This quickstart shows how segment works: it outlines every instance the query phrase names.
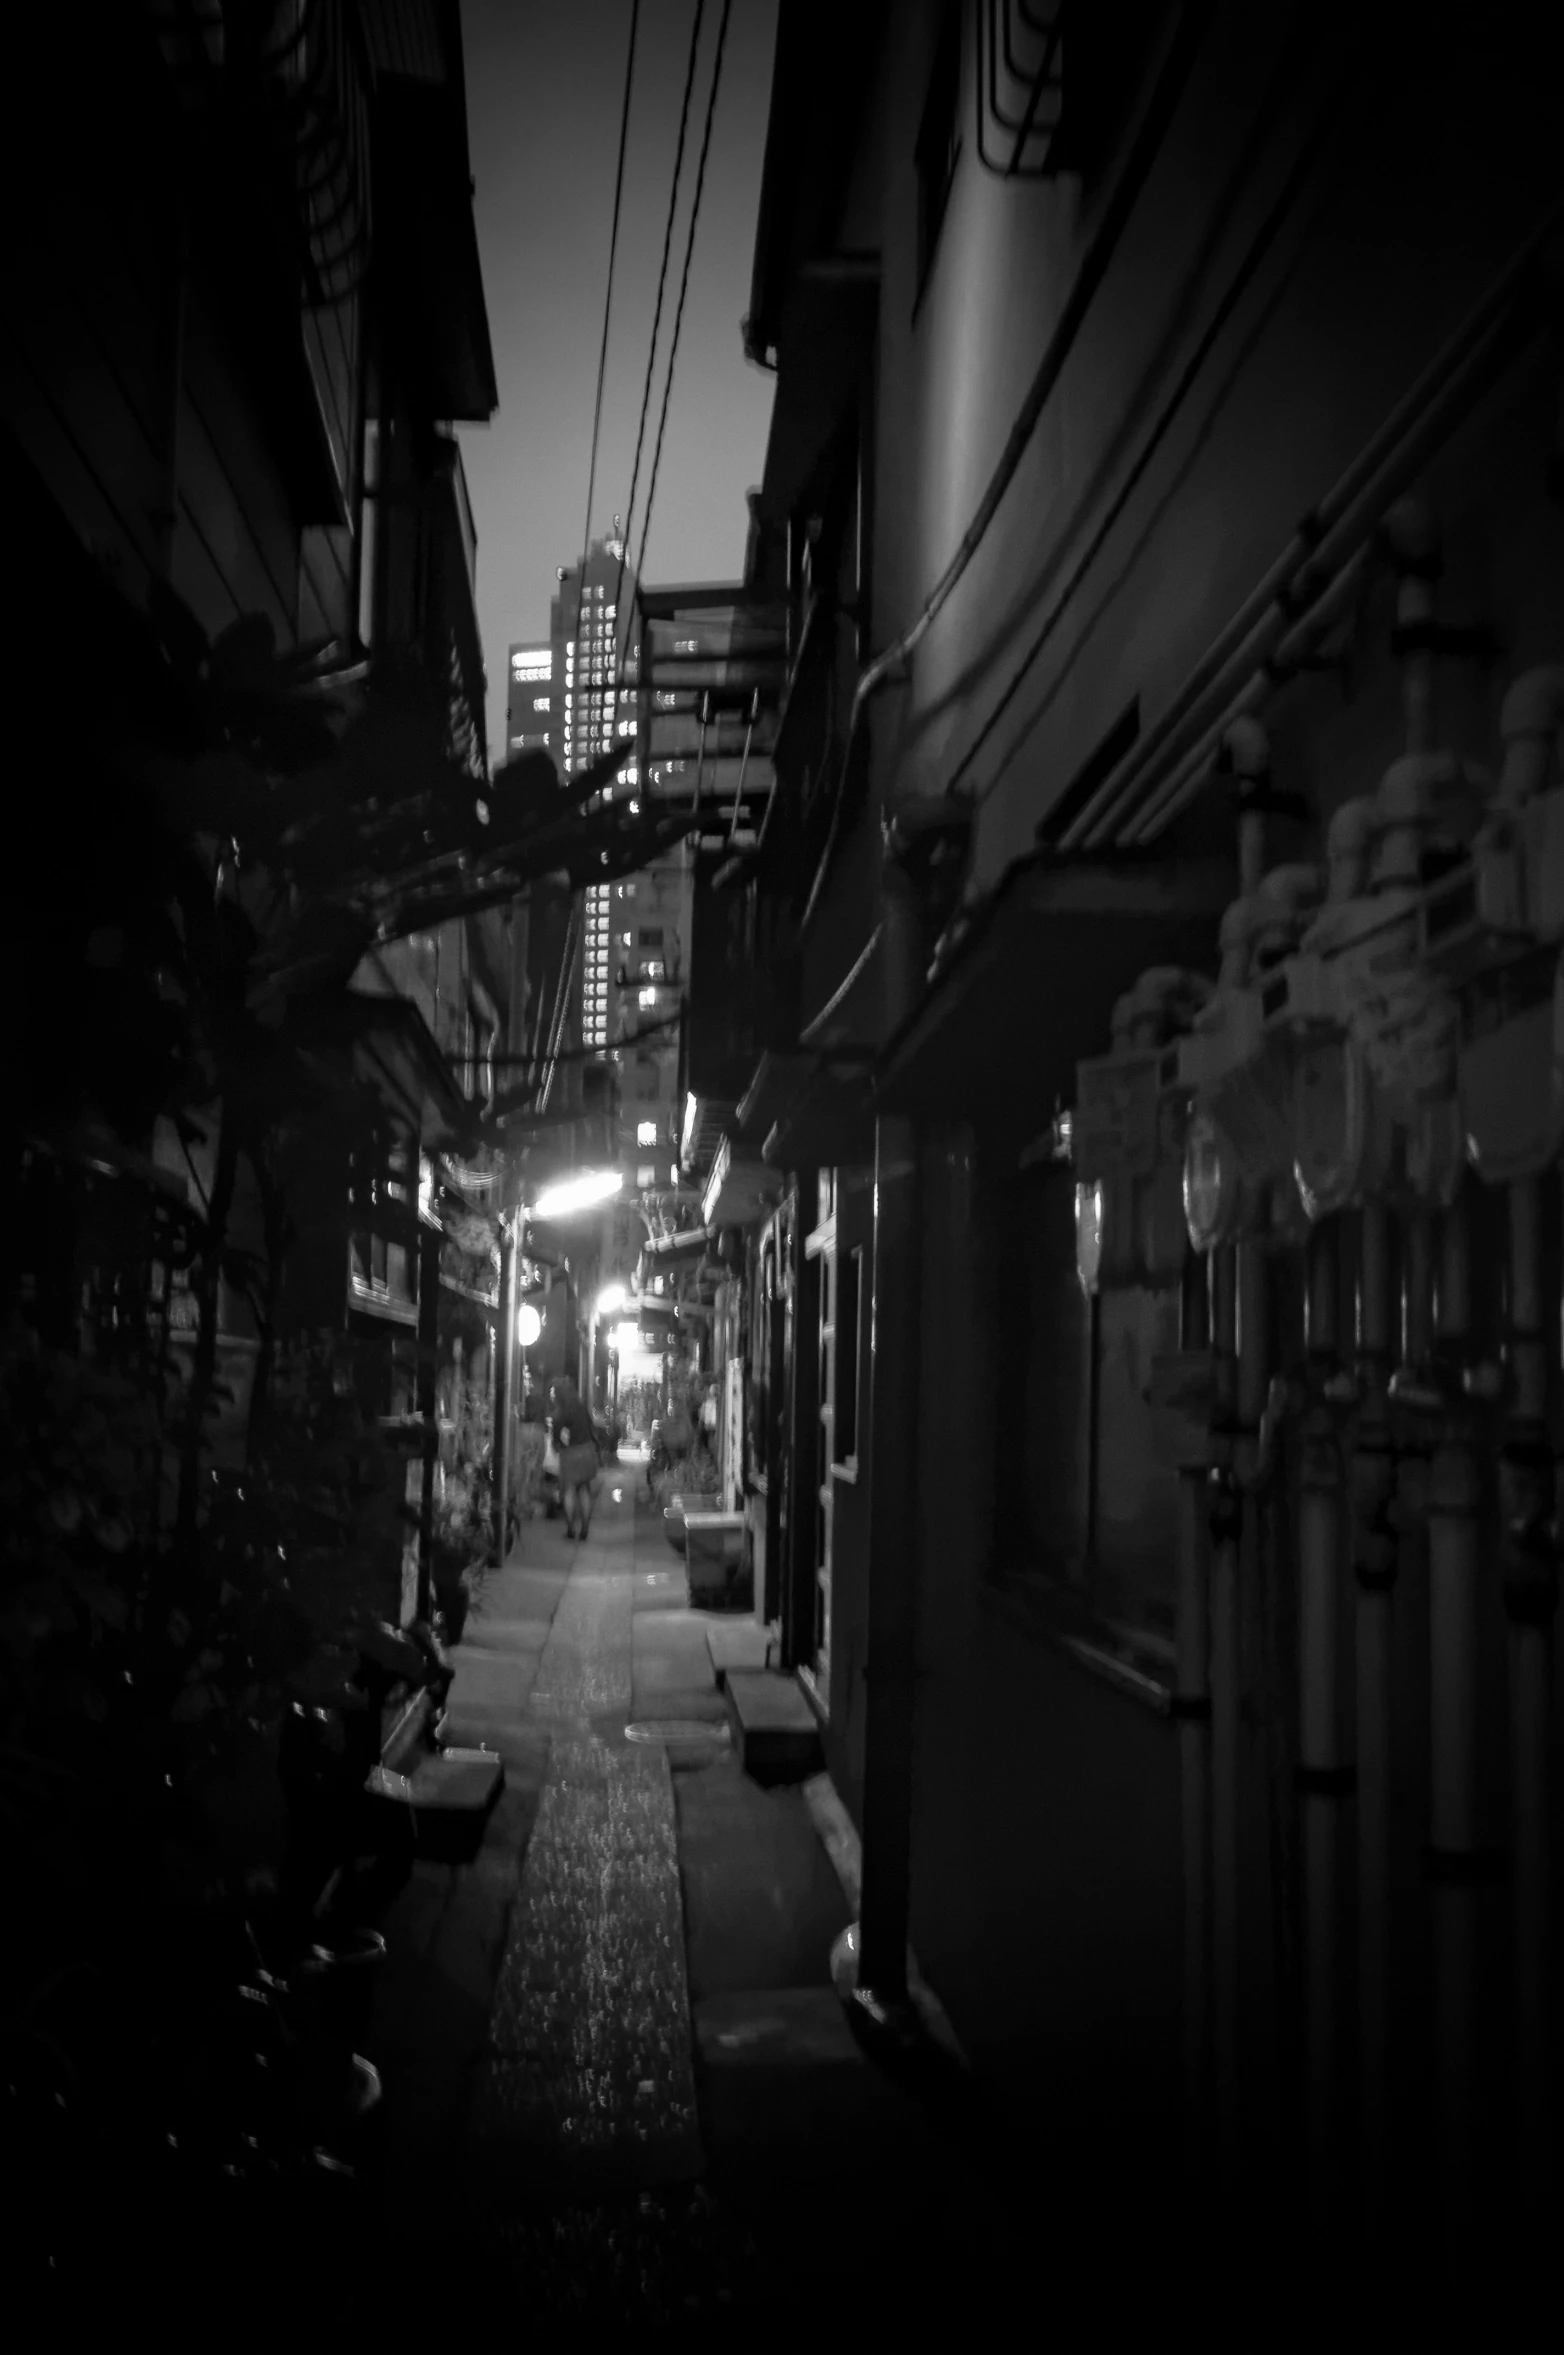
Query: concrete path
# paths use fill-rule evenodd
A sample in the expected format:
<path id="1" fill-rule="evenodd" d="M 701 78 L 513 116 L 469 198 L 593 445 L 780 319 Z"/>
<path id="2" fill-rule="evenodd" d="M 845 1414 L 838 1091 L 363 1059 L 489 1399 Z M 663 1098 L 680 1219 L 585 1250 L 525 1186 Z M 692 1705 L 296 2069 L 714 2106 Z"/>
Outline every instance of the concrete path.
<path id="1" fill-rule="evenodd" d="M 491 1576 L 456 1653 L 451 1738 L 486 1741 L 506 1757 L 507 1786 L 476 1863 L 457 1869 L 420 1865 L 391 1915 L 373 2051 L 387 2084 L 386 2244 L 405 2254 L 408 2224 L 437 2267 L 417 2293 L 413 2267 L 386 2312 L 455 2329 L 574 2319 L 677 2325 L 705 2315 L 817 2330 L 823 2317 L 889 2322 L 906 2299 L 922 2318 L 948 2301 L 970 2320 L 993 2270 L 991 2213 L 978 2172 L 924 2099 L 864 2057 L 829 1981 L 830 1944 L 848 1919 L 848 1898 L 801 1788 L 760 1789 L 733 1757 L 707 1633 L 655 1515 L 636 1508 L 637 1465 L 611 1466 L 589 1541 L 576 1546 L 555 1522 L 528 1523 L 506 1568 Z"/>

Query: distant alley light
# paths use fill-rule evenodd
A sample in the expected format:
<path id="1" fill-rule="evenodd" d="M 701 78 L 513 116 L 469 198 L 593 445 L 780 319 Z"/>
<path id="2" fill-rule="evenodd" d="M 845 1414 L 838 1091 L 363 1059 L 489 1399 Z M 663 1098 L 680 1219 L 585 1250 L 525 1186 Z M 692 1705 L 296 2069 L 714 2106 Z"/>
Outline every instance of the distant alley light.
<path id="1" fill-rule="evenodd" d="M 610 1199 L 620 1192 L 623 1181 L 619 1171 L 599 1170 L 585 1172 L 544 1191 L 534 1206 L 535 1215 L 545 1219 L 562 1216 Z"/>

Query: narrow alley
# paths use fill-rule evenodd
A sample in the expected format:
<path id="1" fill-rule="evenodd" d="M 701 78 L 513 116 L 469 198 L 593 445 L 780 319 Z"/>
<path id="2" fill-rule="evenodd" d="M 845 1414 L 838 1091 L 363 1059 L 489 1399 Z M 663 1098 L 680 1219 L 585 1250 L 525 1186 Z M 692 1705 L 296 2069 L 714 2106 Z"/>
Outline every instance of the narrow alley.
<path id="1" fill-rule="evenodd" d="M 0 1812 L 14 1916 L 0 1945 L 0 2147 L 13 2309 L 54 2309 L 63 2346 L 148 2318 L 203 2341 L 398 2346 L 602 2323 L 654 2339 L 710 2317 L 822 2347 L 1186 2324 L 1210 2344 L 1365 2316 L 1480 2321 L 1550 2299 L 1564 2160 L 1564 214 L 1549 18 L 1509 0 L 1432 37 L 1425 12 L 1196 0 L 82 0 L 14 15 L 0 451 L 8 535 L 9 1083 L 0 1102 Z"/>
<path id="2" fill-rule="evenodd" d="M 449 1738 L 487 1744 L 505 1758 L 507 1784 L 472 1865 L 418 1864 L 392 1916 L 373 2047 L 385 2080 L 390 2232 L 405 2227 L 407 2185 L 416 2184 L 421 2238 L 442 2253 L 442 2311 L 454 2265 L 467 2312 L 648 2321 L 730 2310 L 804 2321 L 828 2287 L 837 2311 L 886 2316 L 907 2284 L 888 2289 L 874 2217 L 927 2252 L 916 2300 L 974 2310 L 994 2291 L 994 2211 L 941 2103 L 865 2054 L 830 1978 L 831 1945 L 850 1918 L 851 1840 L 826 1778 L 765 1788 L 740 1768 L 707 1637 L 724 1617 L 690 1609 L 683 1562 L 668 1550 L 634 1456 L 614 1465 L 588 1540 L 574 1545 L 556 1521 L 526 1523 L 503 1571 L 492 1572 L 457 1653 Z"/>

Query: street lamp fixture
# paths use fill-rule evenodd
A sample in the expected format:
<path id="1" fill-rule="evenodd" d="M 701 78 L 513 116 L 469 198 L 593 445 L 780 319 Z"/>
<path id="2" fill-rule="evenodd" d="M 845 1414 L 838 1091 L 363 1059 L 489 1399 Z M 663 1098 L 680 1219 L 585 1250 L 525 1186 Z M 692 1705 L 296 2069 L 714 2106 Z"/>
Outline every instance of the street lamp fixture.
<path id="1" fill-rule="evenodd" d="M 600 1170 L 585 1172 L 544 1191 L 529 1211 L 530 1216 L 546 1220 L 561 1217 L 611 1199 L 620 1193 L 623 1181 L 619 1171 Z"/>
<path id="2" fill-rule="evenodd" d="M 524 1304 L 519 1310 L 517 1322 L 518 1339 L 523 1348 L 530 1347 L 539 1339 L 542 1328 L 542 1320 L 537 1309 L 529 1304 Z"/>
<path id="3" fill-rule="evenodd" d="M 608 1286 L 600 1293 L 597 1302 L 597 1312 L 600 1317 L 605 1316 L 623 1305 L 627 1297 L 627 1287 L 620 1282 Z"/>

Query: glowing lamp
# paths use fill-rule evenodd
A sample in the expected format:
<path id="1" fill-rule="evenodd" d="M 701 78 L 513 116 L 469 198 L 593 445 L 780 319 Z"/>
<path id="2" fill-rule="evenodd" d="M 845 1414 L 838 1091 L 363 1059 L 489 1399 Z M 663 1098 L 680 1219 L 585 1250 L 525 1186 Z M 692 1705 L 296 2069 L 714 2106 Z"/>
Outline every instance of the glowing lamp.
<path id="1" fill-rule="evenodd" d="M 538 1311 L 528 1303 L 519 1308 L 517 1323 L 518 1340 L 523 1348 L 530 1347 L 539 1339 L 542 1328 L 542 1320 Z"/>
<path id="2" fill-rule="evenodd" d="M 1097 1290 L 1102 1254 L 1103 1230 L 1103 1189 L 1100 1182 L 1077 1183 L 1075 1190 L 1075 1216 L 1077 1272 L 1084 1293 L 1090 1298 Z"/>
<path id="3" fill-rule="evenodd" d="M 545 1220 L 566 1215 L 608 1200 L 620 1192 L 623 1180 L 619 1171 L 600 1170 L 585 1172 L 546 1190 L 533 1207 L 534 1215 Z"/>

